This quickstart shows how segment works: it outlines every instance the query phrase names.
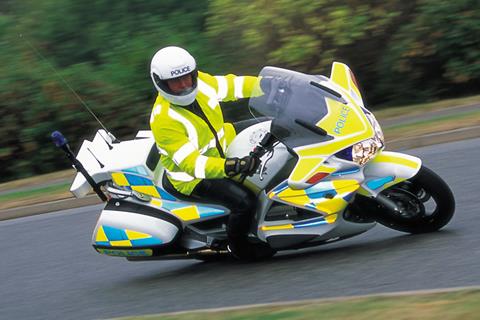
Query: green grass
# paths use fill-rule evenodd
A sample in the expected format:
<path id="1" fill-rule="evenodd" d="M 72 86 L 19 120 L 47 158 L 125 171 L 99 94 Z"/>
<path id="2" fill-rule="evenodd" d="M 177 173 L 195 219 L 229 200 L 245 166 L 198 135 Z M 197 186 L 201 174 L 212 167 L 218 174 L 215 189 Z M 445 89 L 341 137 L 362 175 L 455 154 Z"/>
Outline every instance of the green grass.
<path id="1" fill-rule="evenodd" d="M 480 110 L 462 113 L 445 116 L 440 116 L 433 119 L 421 120 L 406 124 L 394 125 L 384 128 L 384 132 L 387 139 L 387 147 L 388 145 L 388 140 L 391 140 L 399 138 L 409 138 L 409 137 L 438 132 L 442 132 L 455 129 L 480 125 Z"/>
<path id="2" fill-rule="evenodd" d="M 26 190 L 10 192 L 0 195 L 0 202 L 17 200 L 34 197 L 38 197 L 43 195 L 61 192 L 62 193 L 69 191 L 70 183 L 60 183 L 49 186 L 45 187 L 41 186 Z"/>
<path id="3" fill-rule="evenodd" d="M 472 289 L 445 293 L 400 295 L 396 296 L 382 296 L 363 298 L 352 298 L 347 300 L 331 302 L 325 301 L 290 304 L 283 306 L 271 306 L 255 307 L 221 311 L 188 312 L 177 314 L 166 314 L 120 318 L 124 320 L 152 320 L 156 319 L 169 320 L 195 320 L 199 319 L 220 320 L 294 320 L 313 319 L 324 320 L 338 319 L 345 320 L 349 319 L 368 320 L 399 319 L 446 320 L 463 319 L 461 320 L 479 319 L 480 311 L 480 291 Z"/>
<path id="4" fill-rule="evenodd" d="M 442 100 L 426 103 L 405 106 L 391 107 L 374 111 L 375 116 L 379 119 L 383 119 L 394 118 L 400 116 L 413 115 L 421 113 L 439 110 L 471 105 L 480 104 L 480 95 L 476 95 L 478 96 L 474 96 L 452 99 Z"/>
<path id="5" fill-rule="evenodd" d="M 410 127 L 427 126 L 435 123 L 450 122 L 467 119 L 480 119 L 480 110 L 473 111 L 457 114 L 441 116 L 435 118 L 422 120 L 411 122 L 407 124 L 392 125 L 387 127 L 387 129 L 395 129 L 400 128 L 404 129 Z"/>

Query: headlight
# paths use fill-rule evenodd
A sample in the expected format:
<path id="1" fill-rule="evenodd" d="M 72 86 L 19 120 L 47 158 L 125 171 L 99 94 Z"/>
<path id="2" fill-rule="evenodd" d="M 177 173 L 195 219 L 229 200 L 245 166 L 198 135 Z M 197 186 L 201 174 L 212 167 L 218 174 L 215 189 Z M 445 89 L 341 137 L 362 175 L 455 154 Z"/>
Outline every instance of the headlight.
<path id="1" fill-rule="evenodd" d="M 373 158 L 376 154 L 382 147 L 383 145 L 378 139 L 372 138 L 373 139 L 368 139 L 355 144 L 354 145 L 343 150 L 335 154 L 336 157 L 346 160 L 354 162 L 359 165 L 363 165 Z"/>
<path id="2" fill-rule="evenodd" d="M 335 154 L 336 157 L 340 158 L 345 160 L 352 161 L 359 165 L 364 165 L 373 158 L 374 158 L 377 153 L 384 145 L 384 137 L 383 132 L 378 122 L 371 112 L 365 111 L 365 115 L 371 124 L 376 135 L 372 138 L 362 141 Z"/>
<path id="3" fill-rule="evenodd" d="M 359 165 L 363 165 L 372 159 L 381 148 L 384 145 L 376 139 L 367 139 L 352 146 L 352 161 Z"/>

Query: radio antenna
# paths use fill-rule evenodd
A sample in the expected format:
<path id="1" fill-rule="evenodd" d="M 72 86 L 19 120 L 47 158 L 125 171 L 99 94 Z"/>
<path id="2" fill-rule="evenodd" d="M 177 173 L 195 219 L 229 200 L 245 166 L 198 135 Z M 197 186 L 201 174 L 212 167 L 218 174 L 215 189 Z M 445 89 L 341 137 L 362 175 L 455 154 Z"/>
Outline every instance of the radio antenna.
<path id="1" fill-rule="evenodd" d="M 113 142 L 120 142 L 104 125 L 94 113 L 84 100 L 83 100 L 60 73 L 58 73 L 56 69 L 49 61 L 27 38 L 23 37 L 23 34 L 19 34 L 19 37 L 23 39 L 36 55 L 45 63 L 62 82 L 71 92 L 76 98 L 84 107 L 94 118 L 106 132 Z M 113 148 L 107 140 L 100 133 L 100 135 L 107 144 L 111 150 Z"/>

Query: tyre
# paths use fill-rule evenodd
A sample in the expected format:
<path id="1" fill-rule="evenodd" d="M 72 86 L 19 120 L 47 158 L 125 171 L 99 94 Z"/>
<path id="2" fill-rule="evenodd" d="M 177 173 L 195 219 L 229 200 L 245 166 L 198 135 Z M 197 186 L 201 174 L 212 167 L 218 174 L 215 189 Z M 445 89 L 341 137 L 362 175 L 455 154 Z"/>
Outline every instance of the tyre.
<path id="1" fill-rule="evenodd" d="M 387 197 L 397 205 L 401 212 L 394 212 L 385 208 L 380 205 L 376 205 L 378 210 L 374 210 L 374 219 L 378 222 L 390 228 L 400 231 L 414 234 L 431 232 L 436 231 L 445 226 L 451 219 L 455 210 L 455 202 L 454 197 L 449 187 L 436 173 L 424 166 L 422 166 L 417 175 L 399 184 L 393 186 L 381 192 L 381 194 Z"/>

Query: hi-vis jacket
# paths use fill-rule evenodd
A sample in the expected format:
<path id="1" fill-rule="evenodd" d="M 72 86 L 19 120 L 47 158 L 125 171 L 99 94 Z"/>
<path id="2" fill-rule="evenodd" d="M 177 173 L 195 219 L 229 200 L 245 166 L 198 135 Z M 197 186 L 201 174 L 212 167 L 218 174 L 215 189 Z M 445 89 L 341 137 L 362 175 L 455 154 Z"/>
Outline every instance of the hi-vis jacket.
<path id="1" fill-rule="evenodd" d="M 214 179 L 227 177 L 224 171 L 225 159 L 221 157 L 216 146 L 216 141 L 211 130 L 205 121 L 185 108 L 171 104 L 159 94 L 153 106 L 150 121 L 151 129 L 161 156 L 161 162 L 166 170 L 167 176 L 174 187 L 180 192 L 189 195 L 197 184 L 203 179 Z M 232 124 L 224 122 L 223 115 L 218 101 L 231 101 L 252 96 L 254 88 L 258 88 L 258 77 L 229 75 L 223 76 L 214 76 L 198 71 L 198 92 L 196 100 L 213 127 L 224 153 L 236 134 Z"/>

